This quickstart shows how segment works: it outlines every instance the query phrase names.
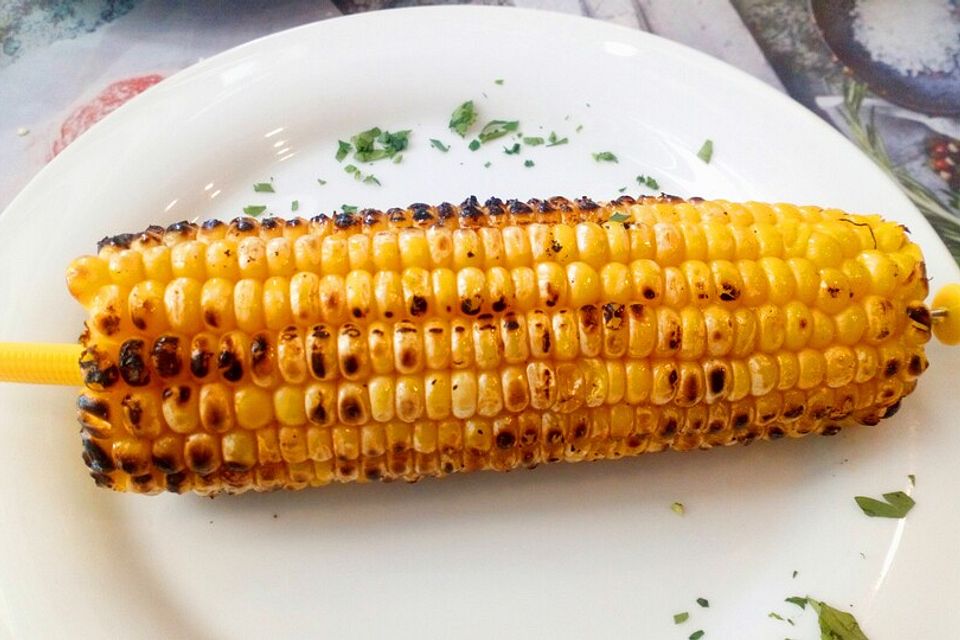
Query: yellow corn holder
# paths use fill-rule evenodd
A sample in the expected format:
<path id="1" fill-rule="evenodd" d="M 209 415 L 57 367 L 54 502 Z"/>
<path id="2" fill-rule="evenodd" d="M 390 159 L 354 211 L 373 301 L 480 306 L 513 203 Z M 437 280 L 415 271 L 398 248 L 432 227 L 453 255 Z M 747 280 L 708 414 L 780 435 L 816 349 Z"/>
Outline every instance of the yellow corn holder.
<path id="1" fill-rule="evenodd" d="M 946 344 L 960 343 L 960 285 L 944 286 L 929 309 L 923 302 L 929 292 L 922 253 L 903 226 L 878 217 L 794 205 L 627 197 L 606 203 L 562 199 L 429 205 L 290 220 L 239 218 L 231 222 L 179 223 L 104 239 L 97 254 L 78 258 L 68 267 L 67 288 L 89 313 L 80 345 L 0 345 L 0 380 L 83 385 L 78 401 L 85 462 L 99 485 L 142 493 L 194 491 L 203 494 L 317 486 L 333 481 L 408 480 L 481 469 L 507 470 L 550 462 L 608 459 L 670 449 L 687 450 L 812 434 L 831 435 L 852 424 L 874 424 L 893 414 L 928 365 L 923 347 L 933 333 Z"/>

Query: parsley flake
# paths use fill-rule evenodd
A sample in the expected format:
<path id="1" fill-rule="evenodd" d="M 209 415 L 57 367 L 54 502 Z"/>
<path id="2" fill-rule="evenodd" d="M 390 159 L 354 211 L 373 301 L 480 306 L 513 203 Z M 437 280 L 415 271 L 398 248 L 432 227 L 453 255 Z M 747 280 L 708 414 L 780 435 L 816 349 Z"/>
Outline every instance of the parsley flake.
<path id="1" fill-rule="evenodd" d="M 783 621 L 785 620 L 782 616 L 774 612 L 770 612 L 767 617 L 778 620 Z"/>
<path id="2" fill-rule="evenodd" d="M 685 508 L 682 502 L 673 502 L 671 505 L 671 510 L 677 514 L 682 516 L 685 512 Z M 698 599 L 698 603 L 699 603 L 701 599 Z M 701 606 L 709 606 L 705 605 L 701 604 Z"/>
<path id="3" fill-rule="evenodd" d="M 524 166 L 529 168 L 534 166 L 535 164 L 533 160 L 528 159 L 524 161 Z"/>
<path id="4" fill-rule="evenodd" d="M 259 193 L 263 192 L 274 193 L 275 191 L 273 185 L 265 182 L 255 183 L 253 186 L 254 191 Z"/>
<path id="5" fill-rule="evenodd" d="M 580 124 L 576 127 L 575 131 L 576 133 L 580 133 L 583 129 L 583 125 L 581 124 Z"/>
<path id="6" fill-rule="evenodd" d="M 352 144 L 355 149 L 354 158 L 361 162 L 373 162 L 387 158 L 392 158 L 401 151 L 408 147 L 410 130 L 405 130 L 393 132 L 383 131 L 377 127 L 363 131 L 351 137 Z"/>
<path id="7" fill-rule="evenodd" d="M 606 151 L 595 153 L 591 154 L 596 162 L 611 162 L 618 163 L 618 159 L 612 152 Z"/>
<path id="8" fill-rule="evenodd" d="M 242 208 L 245 215 L 255 217 L 259 216 L 265 212 L 267 207 L 264 205 L 249 205 Z"/>
<path id="9" fill-rule="evenodd" d="M 689 612 L 682 612 L 673 615 L 674 624 L 681 624 L 689 619 Z"/>
<path id="10" fill-rule="evenodd" d="M 469 143 L 468 147 L 471 151 L 475 151 L 479 149 L 481 144 L 479 140 L 478 139 L 474 139 Z"/>
<path id="11" fill-rule="evenodd" d="M 504 83 L 504 81 L 501 77 L 500 79 L 496 79 L 494 82 L 498 85 L 503 85 Z"/>
<path id="12" fill-rule="evenodd" d="M 350 214 L 357 213 L 358 207 L 353 205 L 343 204 L 341 206 L 341 210 L 343 213 Z"/>
<path id="13" fill-rule="evenodd" d="M 818 615 L 818 621 L 822 638 L 826 640 L 868 640 L 853 615 L 836 609 L 823 602 L 807 597 L 807 601 Z"/>
<path id="14" fill-rule="evenodd" d="M 515 143 L 510 147 L 504 147 L 504 153 L 508 155 L 512 155 L 519 154 L 521 147 L 519 143 Z"/>
<path id="15" fill-rule="evenodd" d="M 297 200 L 293 200 L 291 204 L 291 211 L 297 211 L 299 208 L 299 201 Z"/>
<path id="16" fill-rule="evenodd" d="M 366 184 L 374 184 L 378 186 L 382 186 L 380 182 L 374 175 L 370 174 L 365 177 L 362 182 Z"/>
<path id="17" fill-rule="evenodd" d="M 798 574 L 798 571 L 796 570 L 794 570 L 792 574 L 792 578 L 796 578 Z"/>
<path id="18" fill-rule="evenodd" d="M 793 604 L 805 610 L 806 605 L 808 600 L 804 597 L 795 596 L 793 597 L 789 597 L 785 599 L 785 603 L 786 602 Z"/>
<path id="19" fill-rule="evenodd" d="M 398 154 L 393 158 L 392 163 L 395 164 L 400 164 L 403 158 L 403 154 Z"/>
<path id="20" fill-rule="evenodd" d="M 697 156 L 705 163 L 709 164 L 712 158 L 713 152 L 713 142 L 711 139 L 707 139 L 703 144 L 698 152 L 697 151 Z"/>
<path id="21" fill-rule="evenodd" d="M 610 216 L 608 219 L 609 222 L 625 222 L 630 220 L 630 215 L 626 213 L 618 212 Z"/>
<path id="22" fill-rule="evenodd" d="M 478 138 L 481 143 L 485 143 L 504 136 L 511 132 L 516 132 L 519 126 L 519 121 L 514 121 L 494 120 L 487 123 L 479 133 Z"/>
<path id="23" fill-rule="evenodd" d="M 552 147 L 561 145 L 566 144 L 569 142 L 568 138 L 559 138 L 556 132 L 551 131 L 550 135 L 548 137 L 548 142 L 547 147 Z"/>
<path id="24" fill-rule="evenodd" d="M 915 504 L 915 501 L 908 495 L 902 492 L 898 491 L 896 492 L 886 493 L 882 496 L 886 502 L 863 496 L 857 496 L 854 498 L 857 504 L 866 515 L 870 517 L 879 517 L 900 519 L 905 517 Z"/>
<path id="25" fill-rule="evenodd" d="M 637 183 L 641 186 L 645 186 L 653 190 L 659 190 L 659 184 L 657 180 L 651 176 L 639 175 L 636 178 Z"/>
<path id="26" fill-rule="evenodd" d="M 689 636 L 688 640 L 698 640 L 704 636 L 706 633 L 702 630 L 697 630 Z"/>
<path id="27" fill-rule="evenodd" d="M 475 123 L 477 116 L 472 99 L 471 100 L 465 102 L 456 108 L 452 114 L 448 125 L 450 129 L 462 137 L 464 137 L 471 126 Z"/>
<path id="28" fill-rule="evenodd" d="M 327 181 L 323 179 L 319 178 L 318 177 L 317 181 L 321 186 L 327 184 Z"/>
<path id="29" fill-rule="evenodd" d="M 704 598 L 700 597 L 696 599 L 696 601 L 701 607 L 705 608 L 709 608 L 710 605 L 708 600 Z"/>
<path id="30" fill-rule="evenodd" d="M 344 167 L 344 171 L 349 174 L 355 174 L 359 173 L 359 171 L 358 167 L 352 164 L 349 164 Z"/>
<path id="31" fill-rule="evenodd" d="M 339 162 L 346 158 L 353 148 L 351 144 L 342 140 L 338 140 L 338 149 L 336 153 L 336 160 Z"/>
<path id="32" fill-rule="evenodd" d="M 620 193 L 625 193 L 627 189 L 627 187 L 625 186 L 618 189 L 619 194 Z"/>
<path id="33" fill-rule="evenodd" d="M 916 483 L 916 476 L 913 474 L 908 474 L 908 478 L 910 482 L 912 487 L 915 487 Z"/>
<path id="34" fill-rule="evenodd" d="M 445 153 L 449 151 L 449 146 L 445 144 L 439 140 L 435 139 L 430 139 L 431 146 Z"/>
<path id="35" fill-rule="evenodd" d="M 545 140 L 541 137 L 523 137 L 523 143 L 529 146 L 538 146 L 544 144 Z"/>
<path id="36" fill-rule="evenodd" d="M 485 169 L 486 168 L 489 168 L 492 164 L 492 162 L 488 161 L 484 164 Z"/>

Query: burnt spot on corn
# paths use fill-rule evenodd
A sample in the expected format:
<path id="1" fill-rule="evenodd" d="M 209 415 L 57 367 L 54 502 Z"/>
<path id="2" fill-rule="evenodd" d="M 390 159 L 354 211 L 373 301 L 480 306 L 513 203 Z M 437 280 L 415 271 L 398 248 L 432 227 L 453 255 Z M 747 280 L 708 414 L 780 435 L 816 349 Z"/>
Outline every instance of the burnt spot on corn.
<path id="1" fill-rule="evenodd" d="M 311 407 L 309 413 L 311 420 L 316 423 L 325 424 L 327 420 L 327 414 L 326 410 L 321 402 L 318 402 L 315 406 Z"/>
<path id="2" fill-rule="evenodd" d="M 155 341 L 151 354 L 151 363 L 154 369 L 160 377 L 165 378 L 175 377 L 181 372 L 182 366 L 182 360 L 180 352 L 180 341 L 178 337 L 174 336 L 161 336 Z"/>
<path id="3" fill-rule="evenodd" d="M 721 284 L 721 290 L 719 296 L 720 300 L 725 301 L 736 301 L 740 296 L 740 289 L 731 283 L 725 282 Z"/>
<path id="4" fill-rule="evenodd" d="M 485 201 L 484 206 L 487 210 L 487 214 L 493 216 L 500 216 L 505 214 L 504 202 L 500 199 L 495 197 L 491 197 Z"/>
<path id="5" fill-rule="evenodd" d="M 749 414 L 745 413 L 738 413 L 733 416 L 732 422 L 734 429 L 742 429 L 746 427 L 750 423 L 750 418 Z"/>
<path id="6" fill-rule="evenodd" d="M 586 437 L 589 431 L 586 417 L 581 416 L 577 420 L 572 431 L 574 440 L 580 440 Z"/>
<path id="7" fill-rule="evenodd" d="M 418 354 L 416 350 L 411 348 L 403 348 L 400 353 L 400 361 L 403 367 L 410 369 L 414 368 L 418 361 Z"/>
<path id="8" fill-rule="evenodd" d="M 901 400 L 897 400 L 896 402 L 886 408 L 883 417 L 885 419 L 889 418 L 895 415 L 900 410 L 901 404 Z"/>
<path id="9" fill-rule="evenodd" d="M 699 379 L 695 376 L 688 376 L 684 381 L 682 390 L 682 394 L 688 402 L 693 403 L 700 397 L 701 391 Z"/>
<path id="10" fill-rule="evenodd" d="M 532 214 L 533 212 L 530 206 L 526 203 L 516 199 L 509 199 L 506 204 L 511 214 L 516 215 L 521 215 Z"/>
<path id="11" fill-rule="evenodd" d="M 563 247 L 561 243 L 555 239 L 552 241 L 549 250 L 555 254 L 557 254 L 563 251 Z"/>
<path id="12" fill-rule="evenodd" d="M 582 196 L 575 201 L 578 208 L 582 211 L 596 211 L 601 207 L 595 202 L 586 196 Z"/>
<path id="13" fill-rule="evenodd" d="M 165 452 L 152 455 L 152 463 L 160 472 L 167 474 L 171 474 L 181 470 L 181 465 L 179 459 L 173 454 L 169 452 Z"/>
<path id="14" fill-rule="evenodd" d="M 820 435 L 827 436 L 831 436 L 835 435 L 841 431 L 842 427 L 840 425 L 832 424 L 826 426 L 820 431 Z"/>
<path id="15" fill-rule="evenodd" d="M 415 317 L 417 317 L 426 314 L 428 309 L 428 302 L 423 296 L 417 295 L 411 297 L 410 314 Z"/>
<path id="16" fill-rule="evenodd" d="M 277 229 L 280 225 L 280 221 L 275 217 L 271 216 L 260 219 L 260 228 L 268 231 Z"/>
<path id="17" fill-rule="evenodd" d="M 482 305 L 482 298 L 479 296 L 471 296 L 470 298 L 462 299 L 460 305 L 461 311 L 466 315 L 477 315 L 481 311 Z"/>
<path id="18" fill-rule="evenodd" d="M 98 252 L 106 247 L 110 247 L 120 249 L 129 249 L 136 236 L 127 232 L 113 236 L 104 237 L 97 244 L 97 248 Z"/>
<path id="19" fill-rule="evenodd" d="M 827 286 L 827 292 L 830 297 L 835 299 L 840 296 L 841 290 L 839 287 Z"/>
<path id="20" fill-rule="evenodd" d="M 914 303 L 907 307 L 906 312 L 912 323 L 918 328 L 926 332 L 930 331 L 932 322 L 929 310 L 926 306 L 921 303 Z"/>
<path id="21" fill-rule="evenodd" d="M 105 401 L 85 394 L 80 394 L 77 400 L 77 408 L 81 411 L 105 420 L 109 420 L 109 406 Z"/>
<path id="22" fill-rule="evenodd" d="M 185 448 L 185 456 L 188 467 L 195 472 L 201 474 L 209 473 L 215 469 L 215 454 L 213 450 L 202 441 L 195 441 Z"/>
<path id="23" fill-rule="evenodd" d="M 718 420 L 714 420 L 709 423 L 707 429 L 708 433 L 712 433 L 713 434 L 721 432 L 726 428 L 724 422 Z"/>
<path id="24" fill-rule="evenodd" d="M 82 458 L 87 467 L 92 471 L 100 473 L 108 473 L 115 470 L 114 462 L 110 455 L 96 442 L 89 438 L 82 438 L 83 451 Z"/>
<path id="25" fill-rule="evenodd" d="M 719 365 L 718 367 L 711 369 L 708 375 L 708 383 L 711 394 L 720 394 L 724 389 L 726 382 L 726 372 L 725 367 Z"/>
<path id="26" fill-rule="evenodd" d="M 106 313 L 96 317 L 97 330 L 105 336 L 111 336 L 115 334 L 120 330 L 121 320 L 114 307 L 111 305 L 106 308 Z"/>
<path id="27" fill-rule="evenodd" d="M 199 379 L 205 378 L 210 373 L 210 363 L 214 354 L 210 351 L 202 348 L 195 348 L 191 354 L 190 365 L 190 369 L 192 374 Z"/>
<path id="28" fill-rule="evenodd" d="M 671 388 L 671 389 L 675 391 L 678 383 L 679 377 L 678 371 L 674 367 L 668 375 L 668 382 Z"/>
<path id="29" fill-rule="evenodd" d="M 784 410 L 783 416 L 788 419 L 795 419 L 800 417 L 805 411 L 805 406 L 801 404 L 799 405 L 795 405 Z"/>
<path id="30" fill-rule="evenodd" d="M 900 370 L 900 362 L 895 359 L 891 359 L 885 364 L 884 371 L 884 375 L 889 378 L 895 376 Z"/>
<path id="31" fill-rule="evenodd" d="M 351 354 L 344 357 L 342 363 L 345 375 L 352 375 L 356 373 L 359 369 L 359 362 L 356 356 Z"/>
<path id="32" fill-rule="evenodd" d="M 219 313 L 212 309 L 205 309 L 203 316 L 204 322 L 209 326 L 213 328 L 218 328 L 220 325 L 220 318 Z"/>
<path id="33" fill-rule="evenodd" d="M 145 386 L 150 382 L 150 375 L 143 356 L 145 346 L 143 341 L 138 339 L 126 340 L 121 346 L 119 353 L 119 368 L 122 379 L 129 385 L 134 387 Z"/>
<path id="34" fill-rule="evenodd" d="M 265 363 L 267 362 L 270 350 L 268 341 L 266 335 L 260 334 L 253 338 L 251 342 L 251 367 L 256 370 L 260 370 Z"/>
<path id="35" fill-rule="evenodd" d="M 357 421 L 363 417 L 363 408 L 360 401 L 356 398 L 352 397 L 344 397 L 340 404 L 340 411 L 345 420 L 353 422 Z"/>
<path id="36" fill-rule="evenodd" d="M 213 230 L 218 228 L 224 226 L 224 223 L 218 219 L 208 219 L 203 222 L 201 226 L 202 230 Z"/>
<path id="37" fill-rule="evenodd" d="M 258 223 L 253 218 L 242 216 L 233 219 L 229 224 L 230 229 L 239 232 L 248 232 L 256 230 L 258 227 Z"/>
<path id="38" fill-rule="evenodd" d="M 391 208 L 387 210 L 386 215 L 389 222 L 393 224 L 400 225 L 404 224 L 407 219 L 407 214 L 405 210 L 398 208 Z"/>
<path id="39" fill-rule="evenodd" d="M 93 479 L 97 487 L 113 489 L 115 483 L 112 477 L 104 473 L 96 472 L 91 472 L 90 475 Z"/>
<path id="40" fill-rule="evenodd" d="M 596 306 L 592 305 L 585 305 L 580 308 L 580 320 L 584 330 L 589 331 L 596 329 L 599 325 L 600 319 L 600 313 Z"/>
<path id="41" fill-rule="evenodd" d="M 572 202 L 567 198 L 560 196 L 555 196 L 548 199 L 548 201 L 553 209 L 563 212 L 572 212 L 575 208 Z"/>
<path id="42" fill-rule="evenodd" d="M 443 202 L 436 207 L 438 219 L 438 223 L 442 224 L 449 220 L 457 217 L 457 208 L 449 202 Z"/>
<path id="43" fill-rule="evenodd" d="M 377 225 L 384 216 L 383 212 L 375 209 L 365 209 L 360 212 L 360 216 L 364 225 L 370 227 Z"/>
<path id="44" fill-rule="evenodd" d="M 660 431 L 660 435 L 663 437 L 670 437 L 675 435 L 677 431 L 678 427 L 678 423 L 676 419 L 670 416 L 664 423 Z"/>
<path id="45" fill-rule="evenodd" d="M 913 354 L 908 363 L 908 373 L 913 376 L 919 376 L 925 369 L 925 365 L 923 359 L 917 354 Z"/>
<path id="46" fill-rule="evenodd" d="M 382 470 L 378 467 L 373 466 L 371 467 L 367 467 L 364 472 L 365 478 L 370 481 L 379 481 L 382 477 Z"/>
<path id="47" fill-rule="evenodd" d="M 615 330 L 621 327 L 624 315 L 625 307 L 623 304 L 607 303 L 602 306 L 602 310 L 605 326 L 609 329 Z"/>
<path id="48" fill-rule="evenodd" d="M 546 282 L 546 290 L 547 296 L 545 301 L 546 307 L 554 307 L 559 302 L 560 292 L 555 288 L 551 282 Z"/>
<path id="49" fill-rule="evenodd" d="M 118 368 L 108 357 L 95 346 L 90 346 L 82 352 L 79 365 L 84 378 L 84 384 L 89 388 L 96 391 L 107 389 L 115 385 L 120 380 L 120 373 Z"/>
<path id="50" fill-rule="evenodd" d="M 345 230 L 350 228 L 357 224 L 358 218 L 353 213 L 345 212 L 339 212 L 334 214 L 333 219 L 333 223 L 336 228 L 341 230 Z"/>
<path id="51" fill-rule="evenodd" d="M 672 350 L 679 349 L 682 343 L 682 329 L 678 324 L 669 332 L 668 341 L 668 348 Z"/>
<path id="52" fill-rule="evenodd" d="M 782 428 L 774 426 L 769 429 L 767 433 L 767 437 L 771 440 L 777 440 L 783 438 L 786 434 Z"/>
<path id="53" fill-rule="evenodd" d="M 542 351 L 545 355 L 549 353 L 551 348 L 551 339 L 549 331 L 544 331 L 542 335 L 541 342 Z"/>
<path id="54" fill-rule="evenodd" d="M 563 433 L 560 429 L 556 428 L 550 428 L 546 434 L 546 440 L 548 443 L 555 444 L 561 443 L 563 440 Z"/>
<path id="55" fill-rule="evenodd" d="M 121 404 L 126 419 L 132 427 L 136 428 L 140 426 L 143 414 L 143 408 L 140 401 L 128 394 L 122 399 Z"/>
<path id="56" fill-rule="evenodd" d="M 500 312 L 504 311 L 507 307 L 507 303 L 504 297 L 502 296 L 491 304 L 491 308 L 496 312 Z"/>
<path id="57" fill-rule="evenodd" d="M 243 366 L 238 353 L 233 347 L 234 345 L 225 342 L 221 350 L 218 355 L 217 364 L 218 369 L 226 380 L 232 382 L 237 382 L 243 378 Z"/>
<path id="58" fill-rule="evenodd" d="M 182 493 L 186 482 L 187 477 L 185 473 L 181 472 L 176 472 L 174 473 L 168 473 L 165 477 L 165 485 L 167 491 L 178 494 Z"/>

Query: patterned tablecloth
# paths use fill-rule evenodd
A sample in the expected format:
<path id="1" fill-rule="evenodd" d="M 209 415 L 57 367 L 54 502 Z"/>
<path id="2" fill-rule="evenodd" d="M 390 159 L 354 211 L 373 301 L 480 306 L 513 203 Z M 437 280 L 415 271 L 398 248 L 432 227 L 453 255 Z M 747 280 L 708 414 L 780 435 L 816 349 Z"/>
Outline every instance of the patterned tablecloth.
<path id="1" fill-rule="evenodd" d="M 160 0 L 6 0 L 0 3 L 0 170 L 0 207 L 4 207 L 41 167 L 98 120 L 145 89 L 197 61 L 251 39 L 305 23 L 360 12 L 411 5 L 444 3 L 416 0 L 255 0 L 226 3 L 219 0 L 180 2 Z M 960 119 L 929 116 L 902 108 L 871 95 L 862 81 L 845 71 L 826 44 L 811 15 L 809 0 L 473 0 L 472 4 L 497 4 L 578 14 L 652 32 L 709 53 L 790 94 L 843 131 L 897 181 L 937 229 L 956 258 L 960 258 Z M 954 0 L 911 0 L 918 5 L 953 7 L 957 37 L 960 41 L 960 13 Z M 923 34 L 916 33 L 913 41 L 923 43 Z"/>

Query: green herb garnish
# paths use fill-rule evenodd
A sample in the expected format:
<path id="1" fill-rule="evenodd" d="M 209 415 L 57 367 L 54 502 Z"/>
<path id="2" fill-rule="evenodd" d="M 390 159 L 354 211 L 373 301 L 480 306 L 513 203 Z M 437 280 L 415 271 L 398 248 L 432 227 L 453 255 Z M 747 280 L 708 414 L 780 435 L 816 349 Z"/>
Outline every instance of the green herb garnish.
<path id="1" fill-rule="evenodd" d="M 504 80 L 501 78 L 502 79 L 497 79 L 493 82 L 498 85 L 502 85 L 504 84 Z"/>
<path id="2" fill-rule="evenodd" d="M 854 499 L 863 512 L 870 517 L 899 518 L 904 518 L 913 507 L 915 505 L 915 501 L 905 493 L 899 491 L 883 494 L 883 497 L 886 502 L 863 496 L 856 496 Z"/>
<path id="3" fill-rule="evenodd" d="M 350 138 L 355 149 L 354 158 L 361 162 L 373 162 L 387 158 L 391 158 L 408 147 L 410 130 L 405 130 L 393 132 L 383 131 L 376 127 L 358 133 Z"/>
<path id="4" fill-rule="evenodd" d="M 299 208 L 299 201 L 297 200 L 293 200 L 291 204 L 291 211 L 297 211 Z"/>
<path id="5" fill-rule="evenodd" d="M 808 600 L 804 597 L 793 596 L 795 597 L 789 597 L 785 599 L 785 603 L 786 602 L 793 604 L 801 608 L 801 609 L 805 609 Z"/>
<path id="6" fill-rule="evenodd" d="M 625 222 L 630 220 L 630 215 L 625 213 L 617 212 L 610 216 L 608 219 L 609 222 Z"/>
<path id="7" fill-rule="evenodd" d="M 528 159 L 524 161 L 524 166 L 529 168 L 534 166 L 535 164 L 533 160 Z"/>
<path id="8" fill-rule="evenodd" d="M 689 612 L 681 612 L 673 615 L 673 619 L 675 624 L 681 624 L 689 619 Z"/>
<path id="9" fill-rule="evenodd" d="M 345 204 L 341 204 L 341 210 L 343 213 L 352 214 L 357 212 L 358 208 L 357 206 Z"/>
<path id="10" fill-rule="evenodd" d="M 689 636 L 688 640 L 698 640 L 704 636 L 706 633 L 702 630 L 697 630 Z"/>
<path id="11" fill-rule="evenodd" d="M 338 140 L 338 149 L 336 153 L 336 159 L 338 162 L 343 160 L 352 150 L 353 148 L 351 144 L 342 140 Z"/>
<path id="12" fill-rule="evenodd" d="M 813 599 L 808 596 L 807 600 L 812 608 L 817 612 L 819 625 L 821 633 L 821 640 L 868 640 L 853 615 L 836 609 L 823 602 Z"/>
<path id="13" fill-rule="evenodd" d="M 380 182 L 374 175 L 370 174 L 365 177 L 362 182 L 366 184 L 374 184 L 378 186 L 382 186 Z"/>
<path id="14" fill-rule="evenodd" d="M 768 617 L 774 619 L 782 621 L 784 621 L 784 618 L 780 615 L 774 612 L 770 612 L 769 614 L 768 612 Z"/>
<path id="15" fill-rule="evenodd" d="M 538 146 L 544 144 L 545 140 L 541 137 L 523 137 L 523 143 L 529 146 Z"/>
<path id="16" fill-rule="evenodd" d="M 618 159 L 612 152 L 606 151 L 595 153 L 592 154 L 594 160 L 598 162 L 611 162 L 618 163 Z"/>
<path id="17" fill-rule="evenodd" d="M 713 141 L 707 138 L 696 155 L 705 163 L 710 163 L 713 153 Z"/>
<path id="18" fill-rule="evenodd" d="M 402 162 L 403 156 L 402 154 L 398 154 L 393 158 L 392 163 L 394 164 L 398 164 Z"/>
<path id="19" fill-rule="evenodd" d="M 618 189 L 619 194 L 620 193 L 625 193 L 627 189 L 627 187 L 625 186 Z"/>
<path id="20" fill-rule="evenodd" d="M 466 133 L 476 120 L 477 116 L 472 99 L 462 104 L 453 111 L 449 123 L 449 128 L 462 137 L 465 137 Z"/>
<path id="21" fill-rule="evenodd" d="M 355 174 L 359 173 L 359 171 L 358 167 L 352 164 L 349 164 L 344 167 L 344 171 L 349 174 Z"/>
<path id="22" fill-rule="evenodd" d="M 318 178 L 317 181 L 321 186 L 327 184 L 327 181 L 323 179 Z"/>
<path id="23" fill-rule="evenodd" d="M 552 147 L 561 145 L 569 143 L 568 138 L 559 138 L 555 132 L 551 131 L 550 135 L 548 137 L 548 144 L 545 146 Z"/>
<path id="24" fill-rule="evenodd" d="M 484 164 L 485 169 L 486 168 L 489 168 L 492 164 L 492 162 L 488 161 Z"/>
<path id="25" fill-rule="evenodd" d="M 254 192 L 263 192 L 274 193 L 275 191 L 273 185 L 265 182 L 257 183 L 253 185 Z"/>
<path id="26" fill-rule="evenodd" d="M 493 120 L 486 124 L 480 132 L 478 136 L 480 142 L 485 143 L 504 136 L 517 130 L 519 126 L 519 121 L 513 121 Z"/>
<path id="27" fill-rule="evenodd" d="M 637 183 L 641 186 L 645 186 L 653 190 L 659 190 L 659 184 L 656 179 L 650 176 L 638 175 L 636 178 Z"/>
<path id="28" fill-rule="evenodd" d="M 792 574 L 792 578 L 796 578 L 798 574 L 798 571 L 796 570 L 794 570 Z"/>
<path id="29" fill-rule="evenodd" d="M 265 212 L 267 207 L 264 205 L 250 205 L 243 207 L 244 214 L 254 217 L 258 217 Z"/>
<path id="30" fill-rule="evenodd" d="M 696 599 L 696 601 L 701 607 L 705 608 L 709 608 L 710 605 L 708 600 L 704 598 L 700 597 Z"/>
<path id="31" fill-rule="evenodd" d="M 685 511 L 685 508 L 682 502 L 675 502 L 671 504 L 671 510 L 675 512 L 676 514 L 680 515 L 684 515 Z M 705 605 L 700 604 L 704 607 Z M 700 599 L 697 600 L 700 602 Z"/>
<path id="32" fill-rule="evenodd" d="M 512 155 L 519 154 L 521 147 L 519 143 L 515 143 L 510 147 L 504 147 L 504 153 L 508 155 Z"/>
<path id="33" fill-rule="evenodd" d="M 915 487 L 916 483 L 916 476 L 913 474 L 908 474 L 908 478 L 911 484 L 911 486 Z"/>
<path id="34" fill-rule="evenodd" d="M 475 151 L 479 149 L 481 145 L 480 141 L 478 139 L 474 139 L 469 143 L 468 147 L 471 151 Z"/>
<path id="35" fill-rule="evenodd" d="M 583 125 L 581 124 L 580 124 L 576 127 L 575 131 L 576 133 L 580 133 L 583 129 Z"/>
<path id="36" fill-rule="evenodd" d="M 449 146 L 440 141 L 436 139 L 430 139 L 431 146 L 445 153 L 449 151 Z"/>

